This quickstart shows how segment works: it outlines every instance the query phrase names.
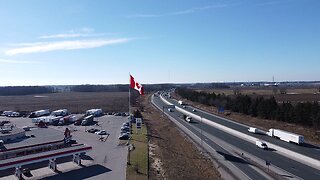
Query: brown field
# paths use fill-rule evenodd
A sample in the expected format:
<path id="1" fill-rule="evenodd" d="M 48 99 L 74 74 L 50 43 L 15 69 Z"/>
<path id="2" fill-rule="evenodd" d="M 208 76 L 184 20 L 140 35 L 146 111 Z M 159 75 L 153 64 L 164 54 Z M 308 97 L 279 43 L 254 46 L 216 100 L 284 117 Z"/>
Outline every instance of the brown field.
<path id="1" fill-rule="evenodd" d="M 101 108 L 105 112 L 128 112 L 128 92 L 69 92 L 67 93 L 57 93 L 36 95 L 14 96 L 0 96 L 0 111 L 8 110 L 19 111 L 24 111 L 29 112 L 41 109 L 47 109 L 54 110 L 59 109 L 66 108 L 72 113 L 84 113 L 87 109 L 96 108 Z"/>
<path id="2" fill-rule="evenodd" d="M 255 88 L 243 87 L 245 88 L 239 88 L 240 92 L 244 95 L 248 95 L 252 97 L 263 96 L 267 98 L 273 96 L 275 97 L 278 102 L 290 101 L 291 102 L 295 103 L 300 102 L 307 102 L 320 101 L 320 94 L 316 88 L 288 88 L 287 90 L 287 94 L 280 94 L 279 91 L 275 94 L 273 90 L 273 87 L 269 87 Z M 215 92 L 213 93 L 217 94 L 223 94 L 233 96 L 234 94 L 234 89 L 230 88 L 231 89 L 220 89 L 200 90 L 195 90 L 199 92 L 201 91 L 209 93 Z"/>
<path id="3" fill-rule="evenodd" d="M 138 106 L 144 110 L 142 113 L 144 121 L 148 128 L 149 140 L 149 179 L 153 180 L 166 179 L 178 180 L 191 179 L 221 179 L 219 172 L 218 172 L 210 159 L 201 155 L 199 151 L 185 134 L 181 133 L 173 122 L 172 122 L 166 117 L 162 116 L 161 112 L 155 109 L 150 102 L 150 95 L 146 95 L 138 99 L 142 103 Z"/>

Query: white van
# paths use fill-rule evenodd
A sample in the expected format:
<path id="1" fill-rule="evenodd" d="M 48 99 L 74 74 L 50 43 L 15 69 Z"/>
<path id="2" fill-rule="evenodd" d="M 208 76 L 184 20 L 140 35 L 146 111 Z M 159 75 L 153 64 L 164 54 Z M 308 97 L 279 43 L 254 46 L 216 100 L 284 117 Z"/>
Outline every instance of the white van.
<path id="1" fill-rule="evenodd" d="M 192 123 L 192 117 L 188 116 L 186 117 L 186 121 L 190 123 L 191 121 Z"/>
<path id="2" fill-rule="evenodd" d="M 260 148 L 264 149 L 268 149 L 268 147 L 266 143 L 267 142 L 264 142 L 260 140 L 256 140 L 256 145 Z"/>

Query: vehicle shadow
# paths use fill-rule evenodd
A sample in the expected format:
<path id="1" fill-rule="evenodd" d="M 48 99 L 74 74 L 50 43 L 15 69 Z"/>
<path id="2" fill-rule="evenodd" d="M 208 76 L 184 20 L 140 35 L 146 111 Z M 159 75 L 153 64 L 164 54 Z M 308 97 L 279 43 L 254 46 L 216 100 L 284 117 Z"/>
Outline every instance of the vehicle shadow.
<path id="1" fill-rule="evenodd" d="M 221 155 L 226 159 L 224 160 L 235 162 L 244 164 L 248 164 L 252 165 L 252 164 L 246 161 L 245 160 L 232 155 L 228 154 L 218 151 L 215 151 L 219 154 Z"/>
<path id="2" fill-rule="evenodd" d="M 200 124 L 200 123 L 196 121 L 192 121 L 189 123 L 194 124 Z"/>
<path id="3" fill-rule="evenodd" d="M 266 151 L 269 151 L 274 152 L 278 150 L 271 148 L 267 148 Z"/>
<path id="4" fill-rule="evenodd" d="M 84 160 L 95 160 L 93 158 L 89 156 L 84 154 L 85 155 L 81 155 L 81 159 Z"/>
<path id="5" fill-rule="evenodd" d="M 84 179 L 92 177 L 105 173 L 113 171 L 101 165 L 93 165 L 91 166 L 85 167 L 67 172 L 63 173 L 56 174 L 56 175 L 44 178 L 41 179 L 48 180 L 52 180 L 71 179 Z"/>
<path id="6" fill-rule="evenodd" d="M 320 147 L 312 144 L 304 143 L 300 145 L 300 146 L 312 149 L 320 149 Z"/>

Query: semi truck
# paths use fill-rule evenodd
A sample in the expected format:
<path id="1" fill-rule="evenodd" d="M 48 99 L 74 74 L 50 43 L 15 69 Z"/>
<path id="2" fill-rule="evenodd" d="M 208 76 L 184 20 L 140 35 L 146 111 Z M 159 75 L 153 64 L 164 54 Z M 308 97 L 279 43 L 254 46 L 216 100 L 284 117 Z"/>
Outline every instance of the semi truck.
<path id="1" fill-rule="evenodd" d="M 63 117 L 61 116 L 57 116 L 59 117 L 53 116 L 42 116 L 44 117 L 32 118 L 32 123 L 38 124 L 36 123 L 42 122 L 46 124 L 51 125 L 58 124 L 59 120 Z"/>
<path id="2" fill-rule="evenodd" d="M 92 115 L 96 117 L 104 115 L 103 114 L 103 113 L 102 109 L 89 109 L 91 110 L 87 110 L 86 113 L 87 117 L 88 115 Z"/>
<path id="3" fill-rule="evenodd" d="M 54 111 L 50 114 L 53 116 L 65 116 L 69 114 L 69 113 L 67 109 L 61 109 Z"/>
<path id="4" fill-rule="evenodd" d="M 249 127 L 248 132 L 250 132 L 256 134 L 264 134 L 265 136 L 266 132 L 260 129 L 252 127 Z"/>
<path id="5" fill-rule="evenodd" d="M 90 115 L 86 117 L 82 120 L 81 124 L 82 126 L 86 126 L 93 123 L 94 117 L 94 115 Z"/>
<path id="6" fill-rule="evenodd" d="M 298 144 L 303 144 L 304 142 L 304 136 L 297 134 L 285 131 L 278 129 L 269 129 L 269 131 L 267 133 L 268 136 L 278 138 L 281 140 L 288 142 L 292 142 Z"/>
<path id="7" fill-rule="evenodd" d="M 40 110 L 32 112 L 29 117 L 32 118 L 38 117 L 45 116 L 49 115 L 50 113 L 49 109 L 44 109 L 46 110 Z"/>
<path id="8" fill-rule="evenodd" d="M 59 123 L 58 121 L 58 125 L 61 125 L 59 126 L 73 123 L 76 121 L 76 116 L 74 115 L 70 115 L 60 118 Z"/>
<path id="9" fill-rule="evenodd" d="M 19 112 L 11 111 L 3 111 L 3 114 L 2 112 L 1 116 L 14 117 L 19 117 L 20 115 L 20 113 Z"/>

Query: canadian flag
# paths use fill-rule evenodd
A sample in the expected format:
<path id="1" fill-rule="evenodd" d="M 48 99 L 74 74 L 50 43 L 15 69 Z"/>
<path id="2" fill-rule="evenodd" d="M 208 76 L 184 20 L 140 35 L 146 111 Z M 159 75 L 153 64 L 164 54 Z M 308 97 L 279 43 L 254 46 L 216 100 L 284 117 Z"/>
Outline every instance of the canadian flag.
<path id="1" fill-rule="evenodd" d="M 130 75 L 130 88 L 132 88 L 138 91 L 139 91 L 140 96 L 141 95 L 144 95 L 144 90 L 143 86 L 136 81 L 134 80 L 133 76 Z"/>

